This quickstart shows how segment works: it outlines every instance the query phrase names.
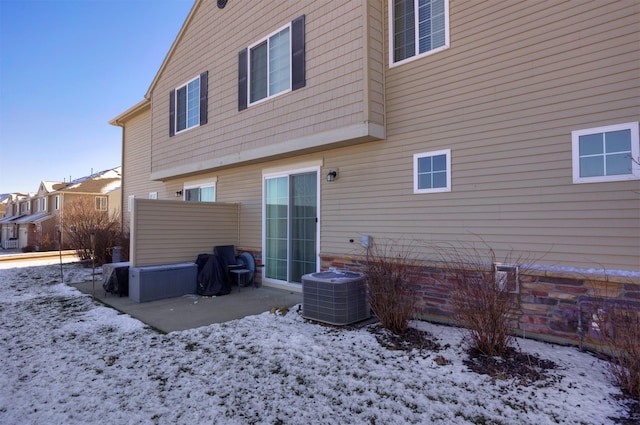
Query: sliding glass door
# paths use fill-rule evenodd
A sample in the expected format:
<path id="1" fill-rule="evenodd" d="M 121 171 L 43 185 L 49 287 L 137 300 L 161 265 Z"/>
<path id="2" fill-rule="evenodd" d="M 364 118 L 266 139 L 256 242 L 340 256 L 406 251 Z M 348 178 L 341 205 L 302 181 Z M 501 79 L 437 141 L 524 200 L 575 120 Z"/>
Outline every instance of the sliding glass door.
<path id="1" fill-rule="evenodd" d="M 318 267 L 317 247 L 318 241 L 318 173 L 314 171 L 288 174 L 270 177 L 265 177 L 265 190 L 264 221 L 265 235 L 264 244 L 265 278 L 287 282 L 300 283 L 304 274 L 316 272 Z"/>

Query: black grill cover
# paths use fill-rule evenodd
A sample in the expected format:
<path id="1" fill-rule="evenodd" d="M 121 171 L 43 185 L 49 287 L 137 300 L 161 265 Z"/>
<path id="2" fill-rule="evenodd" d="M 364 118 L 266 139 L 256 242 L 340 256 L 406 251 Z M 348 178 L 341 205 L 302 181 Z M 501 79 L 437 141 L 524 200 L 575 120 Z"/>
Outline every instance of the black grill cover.
<path id="1" fill-rule="evenodd" d="M 212 296 L 225 295 L 231 293 L 231 285 L 230 281 L 226 276 L 224 262 L 221 256 L 209 254 L 199 254 L 196 261 L 198 267 L 197 280 L 197 294 L 205 296 Z"/>

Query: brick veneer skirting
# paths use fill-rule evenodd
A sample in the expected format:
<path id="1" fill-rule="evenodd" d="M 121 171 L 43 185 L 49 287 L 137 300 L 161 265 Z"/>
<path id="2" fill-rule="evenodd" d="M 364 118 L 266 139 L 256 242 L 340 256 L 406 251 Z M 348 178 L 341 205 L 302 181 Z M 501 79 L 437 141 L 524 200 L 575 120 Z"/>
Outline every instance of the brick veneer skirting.
<path id="1" fill-rule="evenodd" d="M 598 333 L 591 316 L 597 309 L 614 303 L 640 311 L 640 280 L 637 276 L 608 276 L 604 273 L 590 272 L 582 273 L 538 269 L 519 273 L 519 290 L 516 297 L 518 316 L 516 335 L 556 343 L 578 345 L 594 349 L 598 349 Z M 443 269 L 437 267 L 421 266 L 411 273 L 417 296 L 417 307 L 416 318 L 444 323 L 453 323 L 453 308 L 450 297 L 450 289 L 455 283 L 454 278 Z M 364 271 L 366 265 L 360 259 L 340 256 L 321 255 L 321 270 L 333 268 Z"/>

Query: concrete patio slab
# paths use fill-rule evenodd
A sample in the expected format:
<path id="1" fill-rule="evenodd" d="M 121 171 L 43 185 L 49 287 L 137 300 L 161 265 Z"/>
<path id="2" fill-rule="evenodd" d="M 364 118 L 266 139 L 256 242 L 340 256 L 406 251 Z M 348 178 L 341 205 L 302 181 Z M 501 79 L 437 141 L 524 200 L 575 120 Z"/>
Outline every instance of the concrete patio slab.
<path id="1" fill-rule="evenodd" d="M 285 290 L 266 286 L 238 288 L 234 286 L 231 293 L 227 295 L 214 297 L 206 297 L 195 294 L 186 295 L 181 297 L 165 299 L 141 303 L 135 302 L 128 297 L 105 293 L 101 281 L 87 282 L 70 285 L 84 293 L 94 296 L 94 298 L 107 305 L 140 320 L 146 324 L 163 332 L 169 332 L 195 328 L 242 318 L 246 316 L 260 314 L 270 310 L 275 307 L 291 307 L 302 303 L 302 294 L 291 290 Z"/>

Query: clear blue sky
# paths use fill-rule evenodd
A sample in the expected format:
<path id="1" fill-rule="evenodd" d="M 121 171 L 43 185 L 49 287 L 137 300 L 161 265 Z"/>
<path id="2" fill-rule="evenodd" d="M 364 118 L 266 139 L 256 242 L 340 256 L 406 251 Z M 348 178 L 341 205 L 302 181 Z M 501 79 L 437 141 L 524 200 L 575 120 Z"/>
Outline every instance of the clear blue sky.
<path id="1" fill-rule="evenodd" d="M 142 100 L 190 10 L 195 0 L 0 0 L 0 193 L 36 192 L 41 181 L 67 181 L 121 165 L 121 128 L 109 125 L 108 121 Z"/>

